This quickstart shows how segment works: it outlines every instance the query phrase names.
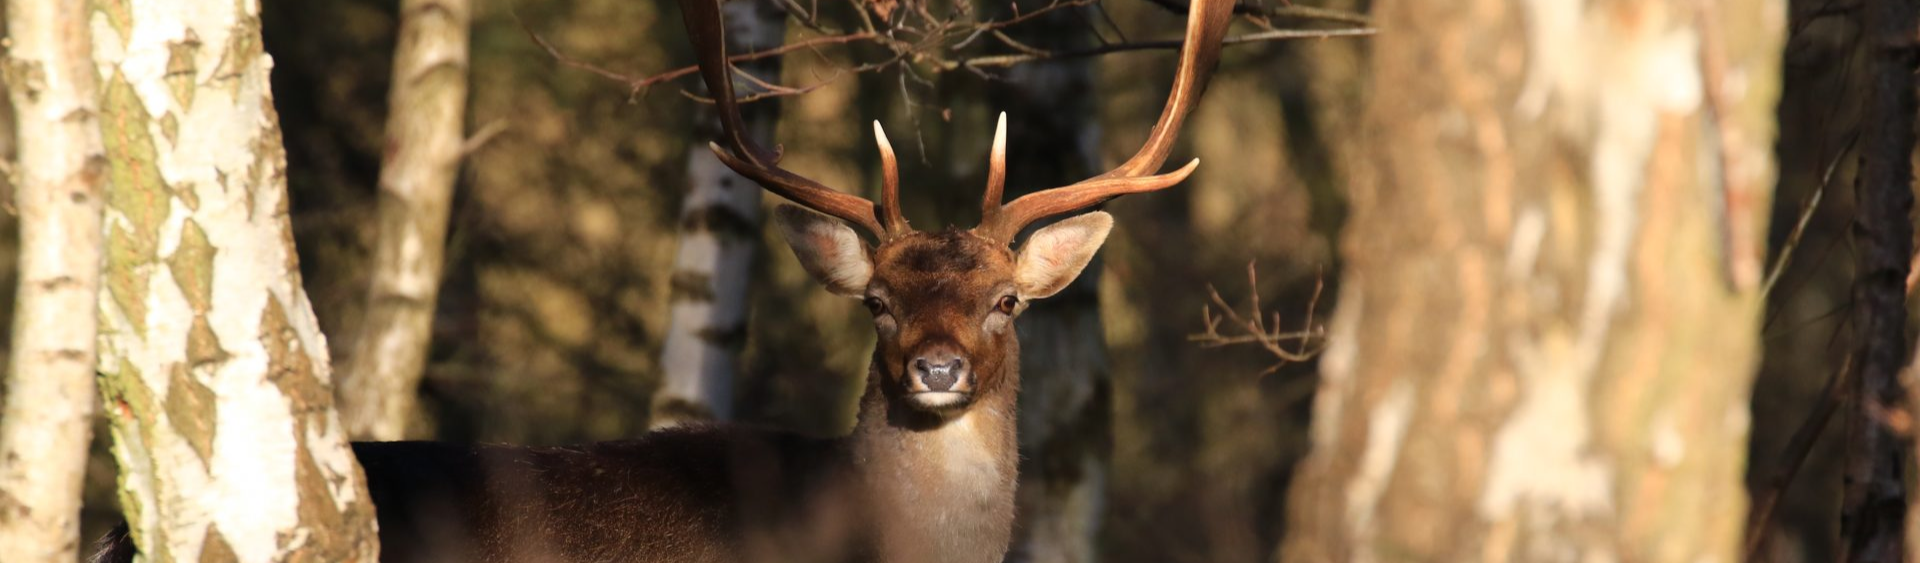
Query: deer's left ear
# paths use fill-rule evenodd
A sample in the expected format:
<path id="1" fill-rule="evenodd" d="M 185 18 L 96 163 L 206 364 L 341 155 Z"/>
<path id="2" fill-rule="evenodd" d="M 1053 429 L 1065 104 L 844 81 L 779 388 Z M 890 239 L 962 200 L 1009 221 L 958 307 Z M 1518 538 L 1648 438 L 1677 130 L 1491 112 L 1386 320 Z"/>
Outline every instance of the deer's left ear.
<path id="1" fill-rule="evenodd" d="M 1036 231 L 1020 250 L 1016 259 L 1015 282 L 1022 299 L 1029 300 L 1050 297 L 1066 287 L 1088 264 L 1109 234 L 1114 220 L 1108 213 L 1095 211 L 1061 221 Z"/>

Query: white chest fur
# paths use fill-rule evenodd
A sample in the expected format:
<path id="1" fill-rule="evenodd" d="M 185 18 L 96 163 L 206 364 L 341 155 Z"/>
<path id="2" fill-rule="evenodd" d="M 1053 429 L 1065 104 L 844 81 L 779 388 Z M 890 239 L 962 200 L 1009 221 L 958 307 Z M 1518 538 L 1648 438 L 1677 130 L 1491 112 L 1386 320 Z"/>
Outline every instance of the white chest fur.
<path id="1" fill-rule="evenodd" d="M 955 562 L 999 562 L 1010 534 L 1013 490 L 1011 459 L 995 449 L 1010 446 L 1011 436 L 997 436 L 985 413 L 966 413 L 935 429 L 919 432 L 897 443 L 895 471 L 882 471 L 893 476 L 873 484 L 893 500 L 884 511 L 892 514 L 885 521 L 888 551 L 914 561 Z"/>

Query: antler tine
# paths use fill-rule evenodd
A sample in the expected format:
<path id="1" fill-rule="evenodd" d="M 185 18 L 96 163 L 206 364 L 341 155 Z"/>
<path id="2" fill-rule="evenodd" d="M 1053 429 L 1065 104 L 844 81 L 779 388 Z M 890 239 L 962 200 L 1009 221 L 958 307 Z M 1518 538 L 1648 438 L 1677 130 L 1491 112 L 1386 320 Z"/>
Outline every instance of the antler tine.
<path id="1" fill-rule="evenodd" d="M 983 198 L 982 223 L 993 223 L 1001 208 L 1005 181 L 1005 154 L 1006 112 L 1001 112 L 998 118 L 991 152 L 986 190 Z"/>
<path id="2" fill-rule="evenodd" d="M 769 151 L 755 143 L 746 135 L 735 99 L 725 45 L 723 24 L 718 0 L 680 0 L 684 20 L 701 75 L 716 105 L 723 127 L 723 137 L 731 147 L 731 152 L 717 143 L 709 143 L 710 148 L 722 163 L 770 191 L 804 206 L 853 223 L 867 230 L 876 237 L 885 238 L 888 232 L 878 220 L 872 202 L 860 197 L 839 192 L 776 166 L 781 155 L 779 150 Z"/>
<path id="3" fill-rule="evenodd" d="M 889 237 L 910 230 L 902 213 L 899 198 L 899 177 L 895 153 L 879 121 L 875 119 L 873 127 L 883 166 L 883 179 L 881 207 L 884 213 L 883 224 Z"/>
<path id="4" fill-rule="evenodd" d="M 1199 163 L 1197 159 L 1177 171 L 1162 175 L 1146 176 L 1165 163 L 1186 117 L 1197 103 L 1218 60 L 1225 32 L 1231 20 L 1234 0 L 1192 0 L 1182 49 L 1173 89 L 1146 142 L 1136 154 L 1114 169 L 1093 178 L 1070 185 L 1029 194 L 1006 205 L 979 228 L 991 238 L 1009 242 L 1022 229 L 1036 220 L 1085 208 L 1121 195 L 1159 190 L 1176 184 L 1185 179 Z"/>

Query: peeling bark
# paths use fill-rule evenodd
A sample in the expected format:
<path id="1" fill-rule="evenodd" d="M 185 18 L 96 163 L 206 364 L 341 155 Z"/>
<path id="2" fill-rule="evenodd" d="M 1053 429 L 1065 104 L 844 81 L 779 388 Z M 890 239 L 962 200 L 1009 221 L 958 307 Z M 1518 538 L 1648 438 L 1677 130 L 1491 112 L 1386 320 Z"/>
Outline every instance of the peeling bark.
<path id="1" fill-rule="evenodd" d="M 1398 1 L 1377 3 L 1372 92 L 1361 127 L 1369 158 L 1353 168 L 1352 218 L 1342 244 L 1346 270 L 1314 412 L 1313 450 L 1291 489 L 1286 561 L 1735 561 L 1746 497 L 1742 484 L 1750 388 L 1757 357 L 1761 299 L 1728 253 L 1753 248 L 1764 223 L 1773 172 L 1771 153 L 1785 4 L 1769 0 L 1566 2 L 1518 0 L 1467 5 Z"/>
<path id="2" fill-rule="evenodd" d="M 386 146 L 381 176 L 377 238 L 365 315 L 340 382 L 340 414 L 353 438 L 388 441 L 406 438 L 407 424 L 415 415 L 419 385 L 428 354 L 434 310 L 441 281 L 446 236 L 452 193 L 463 155 L 467 79 L 470 3 L 466 0 L 405 0 L 400 7 L 401 17 L 388 110 Z"/>
<path id="3" fill-rule="evenodd" d="M 1017 323 L 1022 355 L 1019 429 L 1020 459 L 1016 532 L 1007 558 L 1009 562 L 1082 563 L 1094 561 L 1105 508 L 1111 438 L 1111 375 L 1099 300 L 1102 260 L 1096 257 L 1067 288 L 1021 316 Z M 1003 82 L 990 83 L 991 108 L 1009 113 L 1009 153 L 1022 156 L 1008 171 L 1006 202 L 1033 191 L 1072 183 L 1102 172 L 1096 146 L 1100 131 L 1094 112 L 1093 61 L 1077 60 L 1010 68 Z M 1070 8 L 1053 12 L 1007 32 L 1023 43 L 1044 50 L 1081 48 L 1090 43 L 1080 28 L 1094 15 L 1089 8 Z M 1019 10 L 1040 10 L 1047 2 L 1023 2 Z M 1027 229 L 1028 234 L 1053 222 L 1043 221 Z"/>
<path id="4" fill-rule="evenodd" d="M 134 541 L 149 561 L 375 561 L 377 553 L 372 506 L 332 404 L 327 349 L 300 281 L 287 207 L 285 157 L 267 79 L 273 61 L 262 51 L 257 1 L 168 0 L 135 4 L 98 2 L 91 15 L 94 58 L 103 81 L 100 128 L 109 159 L 104 231 L 108 240 L 104 287 L 98 298 L 102 336 L 97 367 L 120 467 L 120 502 Z"/>
<path id="5" fill-rule="evenodd" d="M 754 255 L 760 243 L 761 187 L 720 164 L 705 143 L 689 143 L 687 158 L 689 187 L 679 214 L 680 238 L 671 279 L 670 322 L 663 342 L 661 364 L 664 382 L 654 398 L 650 425 L 656 428 L 687 422 L 732 419 L 733 391 L 746 334 L 748 291 Z M 759 52 L 784 43 L 786 13 L 773 0 L 734 0 L 723 4 L 728 53 Z M 769 147 L 778 121 L 778 100 L 743 105 L 742 116 L 749 137 Z M 769 83 L 779 83 L 780 65 L 778 56 L 737 64 L 738 69 Z M 736 78 L 735 87 L 743 96 L 759 90 L 758 86 Z M 710 137 L 717 140 L 720 129 L 717 119 L 704 119 Z"/>
<path id="6" fill-rule="evenodd" d="M 13 184 L 20 229 L 20 267 L 4 401 L 0 408 L 0 550 L 9 561 L 66 563 L 77 559 L 81 496 L 96 401 L 93 375 L 98 318 L 88 314 L 97 298 L 102 251 L 101 224 L 105 162 L 98 123 L 97 86 L 90 50 L 85 0 L 8 0 L 5 7 L 8 42 L 4 69 L 18 137 L 30 140 L 21 146 Z"/>

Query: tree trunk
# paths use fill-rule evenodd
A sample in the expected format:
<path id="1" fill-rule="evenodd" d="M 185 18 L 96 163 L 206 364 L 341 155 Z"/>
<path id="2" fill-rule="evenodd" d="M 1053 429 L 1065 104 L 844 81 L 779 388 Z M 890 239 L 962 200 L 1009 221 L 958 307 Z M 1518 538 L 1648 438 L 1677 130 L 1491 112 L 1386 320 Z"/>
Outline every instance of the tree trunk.
<path id="1" fill-rule="evenodd" d="M 1784 4 L 1757 0 L 1690 2 L 1642 0 L 1592 4 L 1522 1 L 1472 4 L 1396 1 L 1377 3 L 1372 96 L 1363 120 L 1369 159 L 1353 170 L 1352 219 L 1343 241 L 1344 279 L 1314 412 L 1313 450 L 1292 487 L 1286 561 L 1736 561 L 1746 497 L 1741 478 L 1761 315 L 1756 254 L 1773 176 L 1771 153 Z"/>
<path id="2" fill-rule="evenodd" d="M 1888 413 L 1905 411 L 1906 403 L 1899 373 L 1906 361 L 1906 281 L 1913 250 L 1912 204 L 1912 158 L 1915 142 L 1915 85 L 1916 55 L 1915 26 L 1920 10 L 1912 0 L 1874 0 L 1857 12 L 1870 57 L 1867 104 L 1861 123 L 1861 157 L 1857 179 L 1855 231 L 1859 249 L 1859 267 L 1854 286 L 1855 357 L 1858 369 L 1850 382 L 1853 401 L 1847 424 L 1848 443 L 1842 506 L 1841 555 L 1834 560 L 1844 562 L 1898 561 L 1905 548 L 1903 537 L 1907 512 L 1904 475 L 1912 460 L 1909 446 L 1887 427 Z"/>
<path id="3" fill-rule="evenodd" d="M 656 428 L 685 422 L 732 419 L 733 385 L 745 340 L 749 282 L 754 255 L 759 244 L 761 188 L 718 162 L 705 143 L 690 143 L 687 156 L 689 186 L 679 216 L 680 238 L 671 279 L 670 322 L 662 350 L 663 383 L 654 398 L 650 424 Z M 773 0 L 733 0 L 723 4 L 728 53 L 744 54 L 779 46 L 785 39 L 785 13 Z M 749 137 L 764 146 L 771 146 L 779 115 L 779 100 L 744 105 L 742 115 Z M 779 56 L 737 64 L 738 68 L 769 83 L 777 83 L 780 75 Z M 758 85 L 736 79 L 735 89 L 743 95 L 762 90 Z M 704 120 L 710 138 L 718 139 L 720 128 L 716 116 Z"/>
<path id="4" fill-rule="evenodd" d="M 463 155 L 470 6 L 468 0 L 403 0 L 400 10 L 400 23 L 388 110 L 386 147 L 380 182 L 378 229 L 371 284 L 364 317 L 340 384 L 340 414 L 351 435 L 358 439 L 391 440 L 405 439 L 408 423 L 415 415 L 419 385 L 429 350 L 431 329 L 440 282 L 452 193 Z"/>
<path id="5" fill-rule="evenodd" d="M 1105 333 L 1097 297 L 1103 261 L 1096 258 L 1071 285 L 1018 319 L 1022 382 L 1019 410 L 1020 460 L 1016 533 L 1007 558 L 1010 562 L 1075 563 L 1094 561 L 1105 501 L 1110 437 L 1111 387 Z M 1010 69 L 1003 82 L 990 82 L 992 107 L 1008 112 L 1009 164 L 1006 202 L 1030 192 L 1080 181 L 1102 171 L 1096 145 L 1100 132 L 1094 115 L 1093 61 L 1084 59 L 1023 65 Z M 1008 30 L 1019 41 L 1044 51 L 1086 47 L 1085 20 L 1098 16 L 1085 8 L 1068 8 Z M 1024 12 L 1042 8 L 1047 2 L 1028 2 L 1019 7 Z M 1027 229 L 1029 233 L 1053 221 L 1044 221 Z"/>
<path id="6" fill-rule="evenodd" d="M 327 347 L 300 281 L 287 206 L 284 150 L 267 80 L 272 61 L 263 53 L 256 0 L 152 0 L 135 6 L 116 1 L 95 2 L 93 48 L 103 80 L 101 132 L 108 156 L 105 289 L 99 296 L 102 333 L 98 367 L 120 469 L 120 500 L 134 540 L 149 561 L 373 561 L 378 556 L 372 506 L 333 405 Z"/>
<path id="7" fill-rule="evenodd" d="M 81 494 L 96 401 L 93 378 L 98 318 L 88 313 L 97 299 L 101 259 L 101 224 L 105 162 L 98 125 L 97 80 L 90 52 L 87 3 L 83 0 L 8 0 L 7 86 L 17 114 L 18 136 L 25 139 L 16 168 L 15 201 L 20 217 L 20 273 L 4 402 L 0 409 L 0 550 L 10 561 L 67 563 L 77 559 Z"/>

